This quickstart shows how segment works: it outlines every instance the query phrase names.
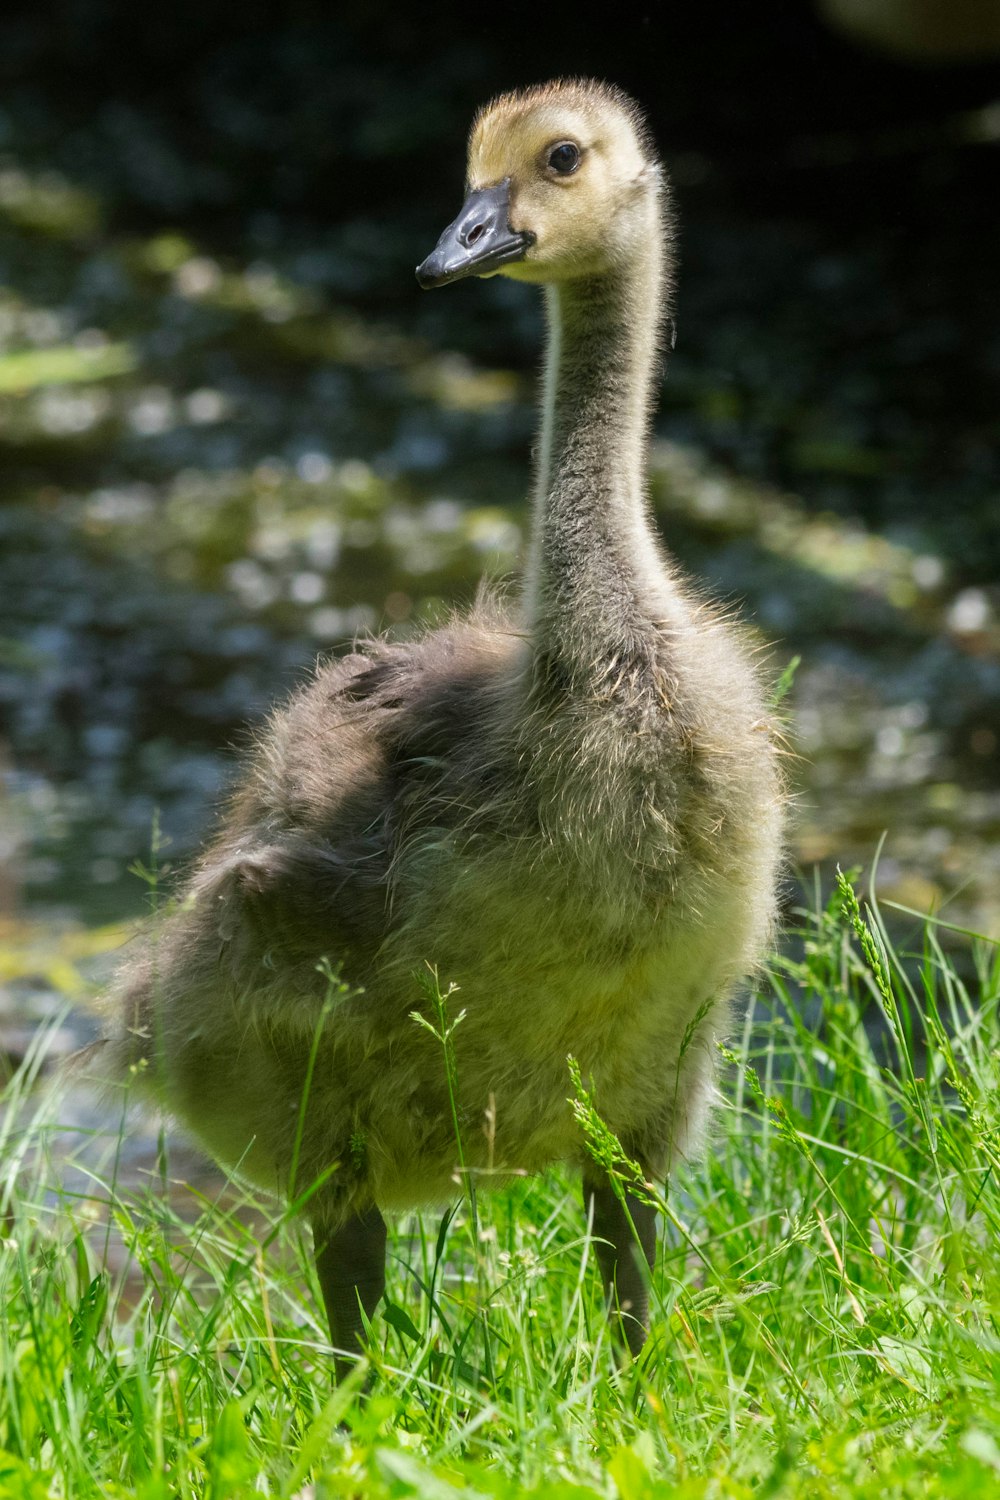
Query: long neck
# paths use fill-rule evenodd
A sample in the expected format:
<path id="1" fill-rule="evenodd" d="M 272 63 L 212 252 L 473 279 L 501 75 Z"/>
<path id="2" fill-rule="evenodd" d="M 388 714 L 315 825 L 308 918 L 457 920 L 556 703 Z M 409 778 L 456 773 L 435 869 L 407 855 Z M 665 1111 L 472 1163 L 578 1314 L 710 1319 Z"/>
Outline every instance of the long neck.
<path id="1" fill-rule="evenodd" d="M 531 547 L 525 592 L 525 609 L 537 655 L 558 660 L 573 677 L 594 671 L 605 676 L 609 664 L 662 613 L 667 581 L 645 509 L 646 447 L 659 333 L 664 307 L 664 247 L 657 203 L 650 203 L 650 233 L 631 265 L 603 276 L 547 287 L 548 341 L 545 370 L 543 418 Z"/>

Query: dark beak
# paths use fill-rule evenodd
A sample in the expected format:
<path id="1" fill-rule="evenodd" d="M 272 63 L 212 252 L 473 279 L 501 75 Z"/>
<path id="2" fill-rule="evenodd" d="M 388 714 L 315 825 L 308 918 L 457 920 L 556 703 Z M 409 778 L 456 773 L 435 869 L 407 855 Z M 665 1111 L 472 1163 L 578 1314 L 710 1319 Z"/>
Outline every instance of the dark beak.
<path id="1" fill-rule="evenodd" d="M 523 258 L 535 238 L 531 233 L 513 231 L 509 224 L 509 178 L 495 185 L 470 192 L 457 218 L 442 234 L 434 250 L 415 271 L 418 284 L 424 289 L 434 288 L 470 275 L 483 275 Z"/>

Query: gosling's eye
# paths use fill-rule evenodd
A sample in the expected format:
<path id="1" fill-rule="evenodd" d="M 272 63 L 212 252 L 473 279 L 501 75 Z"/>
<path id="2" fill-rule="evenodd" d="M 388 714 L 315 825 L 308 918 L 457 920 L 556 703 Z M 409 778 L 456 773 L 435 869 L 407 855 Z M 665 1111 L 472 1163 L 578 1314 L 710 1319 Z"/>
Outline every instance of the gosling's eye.
<path id="1" fill-rule="evenodd" d="M 579 147 L 571 142 L 562 142 L 553 147 L 548 158 L 548 166 L 559 175 L 569 175 L 575 171 L 580 164 L 581 156 Z"/>

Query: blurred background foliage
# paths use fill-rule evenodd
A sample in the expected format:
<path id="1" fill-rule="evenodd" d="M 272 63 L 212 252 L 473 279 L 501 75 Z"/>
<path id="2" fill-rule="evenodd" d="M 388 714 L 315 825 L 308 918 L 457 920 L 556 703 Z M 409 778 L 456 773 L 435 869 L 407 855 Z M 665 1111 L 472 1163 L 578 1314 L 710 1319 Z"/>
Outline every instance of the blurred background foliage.
<path id="1" fill-rule="evenodd" d="M 892 25 L 873 29 L 844 3 L 721 4 L 467 10 L 412 5 L 200 0 L 150 8 L 103 0 L 7 1 L 0 22 L 0 912 L 6 913 L 8 1009 L 22 1017 L 89 944 L 65 934 L 135 916 L 146 891 L 129 867 L 147 854 L 157 812 L 169 862 L 191 854 L 229 777 L 246 724 L 303 677 L 315 655 L 368 628 L 407 631 L 471 596 L 480 575 L 515 572 L 524 529 L 540 319 L 533 294 L 499 279 L 421 295 L 411 272 L 460 204 L 466 130 L 475 107 L 496 91 L 562 73 L 600 74 L 621 84 L 645 104 L 676 186 L 682 253 L 675 352 L 669 360 L 654 450 L 653 499 L 666 540 L 718 595 L 741 606 L 773 648 L 776 669 L 802 656 L 791 699 L 799 797 L 793 854 L 801 870 L 871 859 L 882 830 L 890 830 L 878 877 L 883 896 L 995 932 L 1000 922 L 1000 513 L 997 457 L 1000 80 L 987 38 L 944 45 Z"/>

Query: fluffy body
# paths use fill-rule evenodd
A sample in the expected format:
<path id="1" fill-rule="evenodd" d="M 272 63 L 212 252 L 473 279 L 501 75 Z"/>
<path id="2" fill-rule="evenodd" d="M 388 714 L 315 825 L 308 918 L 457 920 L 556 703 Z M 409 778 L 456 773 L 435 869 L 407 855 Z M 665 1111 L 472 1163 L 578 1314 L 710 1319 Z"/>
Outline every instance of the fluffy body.
<path id="1" fill-rule="evenodd" d="M 220 837 L 204 857 L 176 912 L 154 929 L 117 1005 L 119 1063 L 146 1061 L 148 1081 L 216 1154 L 268 1188 L 288 1192 L 306 1070 L 328 985 L 315 966 L 326 955 L 358 992 L 336 1000 L 322 1028 L 298 1156 L 298 1190 L 339 1162 L 325 1194 L 336 1218 L 368 1201 L 394 1209 L 453 1195 L 456 1152 L 441 1047 L 410 1015 L 427 1002 L 414 978 L 433 960 L 466 1016 L 454 1033 L 467 1164 L 501 1171 L 536 1171 L 555 1159 L 580 1159 L 582 1144 L 568 1106 L 567 1053 L 577 1056 L 608 1122 L 653 1169 L 664 1167 L 671 1149 L 687 1150 L 710 1102 L 713 1043 L 731 987 L 755 960 L 771 914 L 757 882 L 771 827 L 734 809 L 769 797 L 767 735 L 759 716 L 747 722 L 747 673 L 718 667 L 728 628 L 708 620 L 671 644 L 673 701 L 636 701 L 626 680 L 585 704 L 537 691 L 530 645 L 501 620 L 480 615 L 407 647 L 380 645 L 320 669 L 313 683 L 273 719 Z M 665 757 L 657 722 L 666 717 L 684 732 Z M 735 751 L 742 734 L 765 752 L 750 768 Z M 679 684 L 690 671 L 700 681 L 697 702 L 687 703 Z M 709 1008 L 680 1056 L 687 1029 L 707 1004 Z M 492 1145 L 485 1127 L 492 1100 L 496 1124 Z"/>
<path id="2" fill-rule="evenodd" d="M 410 1014 L 429 1005 L 415 976 L 433 963 L 465 1016 L 453 1034 L 466 1165 L 492 1173 L 487 1182 L 585 1155 L 568 1101 L 567 1054 L 577 1057 L 605 1120 L 653 1173 L 696 1144 L 713 1094 L 713 1048 L 735 986 L 757 963 L 772 928 L 783 796 L 761 683 L 741 631 L 703 603 L 664 557 L 645 512 L 644 455 L 658 340 L 671 275 L 666 188 L 629 101 L 601 85 L 562 84 L 499 100 L 476 121 L 470 147 L 470 186 L 510 177 L 510 226 L 531 228 L 534 247 L 505 273 L 546 283 L 549 335 L 532 538 L 523 594 L 510 606 L 486 599 L 467 617 L 405 645 L 373 640 L 318 672 L 267 724 L 220 830 L 169 916 L 148 932 L 113 996 L 109 1055 L 115 1075 L 137 1074 L 221 1158 L 266 1187 L 288 1194 L 325 1178 L 309 1213 L 334 1229 L 373 1206 L 392 1210 L 453 1197 L 457 1156 L 441 1046 Z M 582 168 L 568 184 L 545 176 L 545 152 L 554 138 L 580 140 Z M 350 987 L 324 1016 L 324 957 Z"/>

